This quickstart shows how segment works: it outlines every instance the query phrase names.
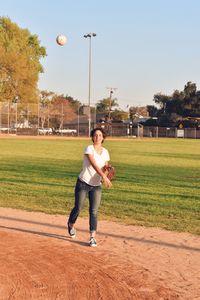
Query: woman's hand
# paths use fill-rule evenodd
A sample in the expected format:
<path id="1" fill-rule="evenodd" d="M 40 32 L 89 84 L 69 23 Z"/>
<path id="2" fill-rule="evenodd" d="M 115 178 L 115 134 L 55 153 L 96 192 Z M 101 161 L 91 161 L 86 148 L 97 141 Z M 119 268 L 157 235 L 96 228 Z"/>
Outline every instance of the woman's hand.
<path id="1" fill-rule="evenodd" d="M 104 173 L 102 177 L 103 184 L 104 182 L 105 187 L 109 188 L 112 187 L 112 183 L 111 182 Z"/>

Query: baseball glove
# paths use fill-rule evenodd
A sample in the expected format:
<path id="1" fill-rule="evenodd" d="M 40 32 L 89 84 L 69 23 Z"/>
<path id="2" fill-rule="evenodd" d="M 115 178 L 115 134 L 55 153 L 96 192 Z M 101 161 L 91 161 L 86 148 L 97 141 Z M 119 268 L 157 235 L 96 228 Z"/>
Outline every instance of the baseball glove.
<path id="1" fill-rule="evenodd" d="M 110 164 L 106 165 L 102 168 L 102 170 L 109 180 L 112 181 L 114 177 L 116 174 L 115 168 Z"/>

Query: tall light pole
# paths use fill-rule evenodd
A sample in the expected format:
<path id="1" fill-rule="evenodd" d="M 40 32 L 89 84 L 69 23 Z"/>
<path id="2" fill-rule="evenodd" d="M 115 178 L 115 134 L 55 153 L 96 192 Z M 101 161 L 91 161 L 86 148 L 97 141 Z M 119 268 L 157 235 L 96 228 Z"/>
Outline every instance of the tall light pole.
<path id="1" fill-rule="evenodd" d="M 89 33 L 84 35 L 84 38 L 89 38 L 89 83 L 88 100 L 88 108 L 89 106 L 88 111 L 88 132 L 89 130 L 88 134 L 90 137 L 91 125 L 91 113 L 90 109 L 91 87 L 91 49 L 92 51 L 91 46 L 91 38 L 96 36 L 96 33 Z"/>

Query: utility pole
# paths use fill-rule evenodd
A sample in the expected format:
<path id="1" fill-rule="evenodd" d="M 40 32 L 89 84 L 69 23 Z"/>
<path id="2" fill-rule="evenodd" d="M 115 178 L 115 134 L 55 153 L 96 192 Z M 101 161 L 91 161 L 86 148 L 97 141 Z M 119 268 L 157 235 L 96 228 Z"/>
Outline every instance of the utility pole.
<path id="1" fill-rule="evenodd" d="M 118 89 L 113 87 L 112 87 L 108 87 L 106 88 L 110 90 L 109 99 L 109 111 L 108 118 L 108 122 L 111 123 L 111 111 L 112 97 L 114 91 Z"/>
<path id="2" fill-rule="evenodd" d="M 111 117 L 111 110 L 112 102 L 112 98 L 113 92 L 118 88 L 111 87 L 107 87 L 107 90 L 108 88 L 110 92 L 109 99 L 109 107 L 108 122 L 108 132 L 110 136 L 112 136 L 112 132 Z"/>

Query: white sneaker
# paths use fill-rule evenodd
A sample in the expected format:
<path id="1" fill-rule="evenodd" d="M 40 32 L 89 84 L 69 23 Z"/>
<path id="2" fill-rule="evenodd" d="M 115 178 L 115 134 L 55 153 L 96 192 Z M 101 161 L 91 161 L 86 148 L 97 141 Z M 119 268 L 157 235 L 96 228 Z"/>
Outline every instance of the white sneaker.
<path id="1" fill-rule="evenodd" d="M 76 231 L 74 227 L 70 227 L 69 224 L 70 223 L 67 224 L 68 232 L 71 238 L 75 238 L 76 234 Z"/>
<path id="2" fill-rule="evenodd" d="M 96 239 L 93 237 L 90 238 L 89 246 L 92 247 L 96 247 L 97 245 Z"/>

